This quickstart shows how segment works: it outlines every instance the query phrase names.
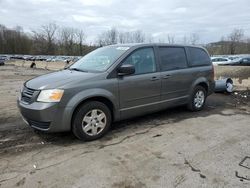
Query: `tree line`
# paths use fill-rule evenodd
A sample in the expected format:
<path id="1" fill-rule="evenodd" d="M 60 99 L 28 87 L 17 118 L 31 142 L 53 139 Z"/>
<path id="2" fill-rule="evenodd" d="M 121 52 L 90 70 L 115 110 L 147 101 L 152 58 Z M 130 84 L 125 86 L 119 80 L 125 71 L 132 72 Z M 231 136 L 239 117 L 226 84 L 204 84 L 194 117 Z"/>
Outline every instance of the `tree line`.
<path id="1" fill-rule="evenodd" d="M 40 28 L 31 32 L 24 32 L 22 28 L 18 26 L 12 29 L 8 28 L 3 25 L 0 25 L 0 54 L 21 54 L 44 55 L 70 55 L 81 56 L 86 54 L 96 48 L 103 46 L 120 43 L 135 43 L 154 42 L 151 36 L 147 36 L 142 30 L 128 31 L 121 31 L 113 27 L 97 36 L 93 46 L 86 43 L 86 35 L 83 30 L 70 27 L 60 27 L 54 23 L 50 23 L 42 26 Z M 202 45 L 207 48 L 211 55 L 224 54 L 250 54 L 250 38 L 245 36 L 243 29 L 235 29 L 227 36 L 223 36 L 219 42 Z M 197 33 L 193 33 L 188 36 L 184 36 L 182 40 L 179 39 L 178 43 L 195 45 L 199 44 L 200 37 Z M 164 42 L 172 44 L 177 43 L 175 35 L 169 34 L 155 42 Z"/>
<path id="2" fill-rule="evenodd" d="M 70 27 L 60 27 L 54 23 L 50 23 L 42 26 L 39 29 L 35 30 L 30 33 L 24 32 L 22 28 L 19 26 L 12 29 L 8 28 L 3 25 L 0 25 L 0 54 L 20 54 L 43 55 L 69 55 L 80 56 L 84 55 L 93 50 L 99 47 L 113 44 L 122 43 L 142 43 L 146 41 L 146 36 L 143 32 L 139 30 L 128 32 L 123 32 L 119 31 L 115 28 L 111 28 L 111 29 L 100 34 L 97 38 L 94 45 L 90 45 L 86 44 L 86 34 L 82 29 L 78 29 Z"/>
<path id="3" fill-rule="evenodd" d="M 24 32 L 22 28 L 19 26 L 13 29 L 8 28 L 0 24 L 0 54 L 20 54 L 43 55 L 71 55 L 80 56 L 85 54 L 97 48 L 97 46 L 91 45 L 86 45 L 85 40 L 86 36 L 83 30 L 69 27 L 60 27 L 53 23 L 49 23 L 51 24 L 44 25 L 39 29 L 30 33 Z"/>
<path id="4" fill-rule="evenodd" d="M 227 36 L 222 36 L 220 41 L 218 42 L 208 44 L 205 46 L 208 50 L 211 55 L 225 54 L 229 55 L 240 54 L 250 54 L 250 37 L 245 36 L 244 34 L 244 30 L 240 29 L 235 29 Z"/>

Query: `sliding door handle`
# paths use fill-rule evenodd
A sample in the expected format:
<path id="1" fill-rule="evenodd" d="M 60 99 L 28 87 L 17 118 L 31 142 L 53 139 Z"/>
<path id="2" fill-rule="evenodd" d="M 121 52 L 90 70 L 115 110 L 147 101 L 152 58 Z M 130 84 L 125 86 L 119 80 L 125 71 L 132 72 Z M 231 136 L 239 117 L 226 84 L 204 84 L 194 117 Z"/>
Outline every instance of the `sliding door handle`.
<path id="1" fill-rule="evenodd" d="M 166 79 L 167 79 L 171 77 L 171 75 L 165 75 L 161 78 Z"/>
<path id="2" fill-rule="evenodd" d="M 151 79 L 151 81 L 155 81 L 161 79 L 159 77 L 153 76 Z"/>

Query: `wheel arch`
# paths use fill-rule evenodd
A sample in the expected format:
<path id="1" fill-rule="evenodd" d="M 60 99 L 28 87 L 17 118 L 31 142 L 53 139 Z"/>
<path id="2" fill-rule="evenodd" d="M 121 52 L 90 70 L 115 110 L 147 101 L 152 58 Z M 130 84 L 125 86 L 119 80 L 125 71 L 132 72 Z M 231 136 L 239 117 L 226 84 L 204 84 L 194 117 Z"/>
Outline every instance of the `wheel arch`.
<path id="1" fill-rule="evenodd" d="M 77 105 L 73 108 L 70 122 L 71 123 L 71 127 L 72 129 L 72 125 L 74 117 L 78 109 L 83 105 L 88 102 L 93 101 L 97 101 L 102 103 L 106 105 L 109 109 L 111 113 L 111 115 L 112 121 L 116 120 L 118 118 L 117 116 L 115 104 L 107 97 L 103 96 L 91 96 L 89 97 L 82 99 L 84 100 L 79 101 Z"/>
<path id="2" fill-rule="evenodd" d="M 196 86 L 200 86 L 204 87 L 204 88 L 206 91 L 207 93 L 209 88 L 209 83 L 207 79 L 205 77 L 201 77 L 197 79 L 193 82 L 191 89 L 190 87 L 189 96 L 191 96 L 193 92 L 193 91 Z"/>
<path id="3" fill-rule="evenodd" d="M 113 120 L 114 112 L 114 108 L 115 108 L 113 103 L 106 97 L 102 96 L 91 96 L 93 97 L 89 97 L 84 99 L 80 101 L 79 102 L 73 109 L 73 111 L 72 118 L 74 114 L 82 105 L 83 105 L 88 102 L 92 101 L 96 101 L 100 102 L 104 104 L 108 107 L 111 112 L 112 118 Z"/>
<path id="4" fill-rule="evenodd" d="M 208 91 L 208 84 L 205 82 L 201 82 L 199 83 L 195 86 L 200 86 L 204 88 L 206 91 L 207 93 Z"/>

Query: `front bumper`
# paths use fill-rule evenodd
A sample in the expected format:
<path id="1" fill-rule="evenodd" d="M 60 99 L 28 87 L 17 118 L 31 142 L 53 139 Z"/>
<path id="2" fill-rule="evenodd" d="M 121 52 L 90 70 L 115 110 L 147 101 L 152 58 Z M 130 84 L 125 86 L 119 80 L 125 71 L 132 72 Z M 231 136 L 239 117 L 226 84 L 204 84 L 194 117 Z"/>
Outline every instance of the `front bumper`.
<path id="1" fill-rule="evenodd" d="M 50 103 L 34 102 L 30 104 L 23 103 L 23 102 L 18 99 L 17 102 L 18 107 L 23 118 L 25 122 L 29 124 L 31 127 L 42 131 L 51 132 L 58 132 L 69 131 L 71 128 L 71 121 L 72 109 L 70 108 L 65 107 L 61 107 L 56 103 Z"/>

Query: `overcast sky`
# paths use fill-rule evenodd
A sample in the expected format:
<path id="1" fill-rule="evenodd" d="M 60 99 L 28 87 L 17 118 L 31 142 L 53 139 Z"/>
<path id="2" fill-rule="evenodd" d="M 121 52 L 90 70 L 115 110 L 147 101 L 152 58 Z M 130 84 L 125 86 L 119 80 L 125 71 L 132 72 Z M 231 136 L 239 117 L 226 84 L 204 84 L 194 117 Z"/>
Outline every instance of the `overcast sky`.
<path id="1" fill-rule="evenodd" d="M 8 27 L 14 27 L 18 25 L 23 27 L 25 31 L 35 30 L 41 26 L 50 22 L 54 22 L 61 26 L 66 26 L 79 28 L 83 28 L 88 37 L 87 41 L 94 41 L 98 34 L 112 27 L 115 27 L 120 30 L 129 31 L 138 29 L 144 31 L 147 35 L 151 35 L 156 40 L 166 38 L 167 35 L 174 35 L 176 41 L 181 41 L 184 35 L 188 36 L 191 33 L 197 33 L 200 39 L 200 43 L 205 43 L 220 40 L 222 35 L 227 35 L 235 28 L 239 28 L 244 29 L 246 35 L 250 36 L 250 0 L 158 0 L 0 0 L 0 23 Z"/>

